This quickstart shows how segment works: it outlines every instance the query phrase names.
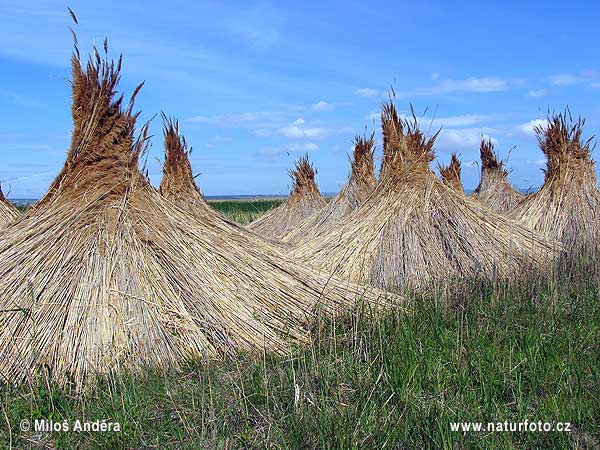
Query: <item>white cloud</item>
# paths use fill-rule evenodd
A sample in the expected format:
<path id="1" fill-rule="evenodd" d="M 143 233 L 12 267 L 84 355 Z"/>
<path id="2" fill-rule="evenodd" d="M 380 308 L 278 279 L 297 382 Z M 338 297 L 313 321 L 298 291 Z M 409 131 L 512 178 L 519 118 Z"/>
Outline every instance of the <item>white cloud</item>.
<path id="1" fill-rule="evenodd" d="M 292 142 L 284 146 L 266 149 L 258 151 L 256 155 L 263 156 L 275 156 L 281 154 L 288 153 L 311 152 L 319 149 L 318 145 L 312 142 L 306 142 L 300 143 Z"/>
<path id="2" fill-rule="evenodd" d="M 568 86 L 583 83 L 586 79 L 578 75 L 572 74 L 559 74 L 548 77 L 548 80 L 551 84 L 561 86 Z"/>
<path id="3" fill-rule="evenodd" d="M 318 139 L 335 134 L 351 131 L 353 130 L 347 127 L 339 128 L 328 128 L 311 126 L 307 126 L 305 120 L 300 118 L 290 124 L 279 129 L 278 133 L 290 139 Z"/>
<path id="4" fill-rule="evenodd" d="M 436 80 L 440 78 L 440 74 L 438 73 L 432 73 L 431 75 L 431 79 L 434 80 Z"/>
<path id="5" fill-rule="evenodd" d="M 480 128 L 448 129 L 442 129 L 437 141 L 439 149 L 458 151 L 473 149 L 478 149 L 482 138 L 491 139 L 494 144 L 498 143 L 497 139 L 490 136 L 495 130 L 485 127 Z"/>
<path id="6" fill-rule="evenodd" d="M 520 125 L 519 124 L 518 128 L 522 133 L 528 136 L 536 136 L 535 128 L 540 126 L 544 128 L 548 125 L 548 121 L 545 119 L 535 119 Z"/>
<path id="7" fill-rule="evenodd" d="M 443 128 L 466 127 L 481 123 L 488 122 L 497 118 L 498 118 L 498 115 L 472 114 L 462 114 L 464 115 L 451 116 L 443 118 L 435 118 L 431 119 L 423 118 L 419 118 L 419 121 L 426 125 L 431 124 L 432 127 L 437 128 Z"/>
<path id="8" fill-rule="evenodd" d="M 317 128 L 303 127 L 296 125 L 291 124 L 291 125 L 281 128 L 279 131 L 282 135 L 288 138 L 296 139 L 307 138 L 318 138 L 322 137 L 327 134 L 328 129 L 321 128 Z"/>
<path id="9" fill-rule="evenodd" d="M 503 117 L 505 115 L 495 114 L 465 114 L 461 115 L 435 118 L 423 116 L 418 116 L 417 119 L 420 127 L 424 129 L 437 129 L 441 128 L 446 129 L 469 127 L 475 125 L 493 121 Z M 412 122 L 412 116 L 411 116 L 405 112 L 400 112 L 399 116 Z M 380 117 L 378 112 L 377 114 L 373 113 L 370 117 L 374 119 Z"/>
<path id="10" fill-rule="evenodd" d="M 259 137 L 269 137 L 273 135 L 273 132 L 270 130 L 260 128 L 252 131 L 253 134 Z"/>
<path id="11" fill-rule="evenodd" d="M 559 86 L 570 86 L 582 84 L 588 84 L 593 87 L 600 79 L 600 71 L 594 71 L 589 70 L 576 73 L 566 73 L 553 75 L 547 78 L 547 81 L 551 84 Z"/>
<path id="12" fill-rule="evenodd" d="M 485 77 L 481 78 L 471 77 L 470 78 L 455 80 L 457 79 L 434 80 L 438 82 L 433 86 L 417 88 L 411 91 L 397 92 L 397 98 L 403 98 L 413 96 L 418 96 L 439 95 L 459 92 L 472 93 L 482 93 L 508 91 L 513 84 L 517 84 L 517 80 L 509 80 L 493 77 Z"/>
<path id="13" fill-rule="evenodd" d="M 227 136 L 223 136 L 217 135 L 216 137 L 215 135 L 214 141 L 219 142 L 232 142 L 233 139 L 232 138 Z"/>
<path id="14" fill-rule="evenodd" d="M 335 109 L 335 105 L 326 102 L 322 100 L 312 105 L 311 108 L 315 111 L 330 111 Z"/>
<path id="15" fill-rule="evenodd" d="M 214 123 L 215 118 L 211 118 L 206 116 L 198 115 L 199 116 L 194 116 L 190 118 L 185 119 L 186 122 L 199 123 Z"/>
<path id="16" fill-rule="evenodd" d="M 213 149 L 217 147 L 216 146 L 215 144 L 207 143 L 206 142 L 205 147 L 209 149 Z"/>
<path id="17" fill-rule="evenodd" d="M 276 127 L 283 119 L 283 115 L 280 113 L 264 111 L 257 112 L 250 112 L 235 114 L 221 114 L 213 116 L 208 116 L 200 115 L 189 118 L 185 120 L 186 122 L 195 123 L 215 125 L 225 127 L 256 128 L 265 128 Z"/>
<path id="18" fill-rule="evenodd" d="M 378 91 L 374 89 L 370 88 L 360 88 L 355 91 L 355 94 L 359 96 L 360 97 L 366 98 L 370 98 L 374 97 L 378 95 Z"/>
<path id="19" fill-rule="evenodd" d="M 548 91 L 544 89 L 541 89 L 537 90 L 529 90 L 527 94 L 529 97 L 534 98 L 540 98 L 544 97 L 548 95 Z"/>
<path id="20" fill-rule="evenodd" d="M 275 135 L 280 135 L 290 139 L 318 139 L 340 133 L 352 131 L 350 127 L 335 128 L 311 125 L 307 124 L 304 118 L 300 117 L 290 123 L 285 113 L 267 112 L 250 112 L 252 113 L 230 114 L 224 114 L 212 116 L 196 116 L 186 119 L 186 122 L 202 124 L 226 128 L 237 128 L 249 130 L 254 135 L 260 137 L 271 137 Z"/>

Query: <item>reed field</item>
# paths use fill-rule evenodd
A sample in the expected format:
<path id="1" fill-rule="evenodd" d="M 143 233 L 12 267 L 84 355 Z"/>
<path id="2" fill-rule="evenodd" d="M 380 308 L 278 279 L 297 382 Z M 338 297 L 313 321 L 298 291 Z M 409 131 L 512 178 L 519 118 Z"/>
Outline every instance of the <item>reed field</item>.
<path id="1" fill-rule="evenodd" d="M 288 356 L 236 354 L 220 363 L 205 365 L 190 364 L 182 370 L 119 376 L 99 384 L 83 395 L 40 381 L 17 388 L 3 388 L 1 395 L 0 448 L 179 448 L 374 448 L 595 449 L 600 443 L 600 309 L 598 286 L 582 277 L 558 277 L 553 279 L 538 278 L 527 283 L 504 285 L 480 280 L 467 283 L 452 291 L 445 290 L 424 296 L 409 295 L 405 307 L 376 317 L 361 307 L 336 320 L 322 319 L 308 346 L 293 348 Z M 452 432 L 450 422 L 518 422 L 526 418 L 548 422 L 571 422 L 572 432 L 509 433 Z M 122 429 L 119 433 L 24 433 L 19 430 L 20 420 L 50 419 L 57 422 L 98 418 L 119 422 Z M 210 203 L 233 218 L 273 207 L 277 201 L 220 201 Z"/>

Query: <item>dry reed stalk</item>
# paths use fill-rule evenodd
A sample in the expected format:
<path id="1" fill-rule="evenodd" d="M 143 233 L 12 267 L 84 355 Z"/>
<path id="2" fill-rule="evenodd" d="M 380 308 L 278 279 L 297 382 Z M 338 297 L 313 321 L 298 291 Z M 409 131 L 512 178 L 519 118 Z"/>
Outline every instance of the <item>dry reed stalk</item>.
<path id="1" fill-rule="evenodd" d="M 428 139 L 420 132 L 414 115 L 412 121 L 402 120 L 397 141 L 384 146 L 384 170 L 376 188 L 364 203 L 332 229 L 327 229 L 290 250 L 290 258 L 308 262 L 333 274 L 351 280 L 391 289 L 408 287 L 425 288 L 436 282 L 446 283 L 453 279 L 479 276 L 496 277 L 518 275 L 531 268 L 541 267 L 554 258 L 560 246 L 518 223 L 498 215 L 443 184 L 428 167 L 434 156 L 433 147 L 437 134 Z M 391 105 L 386 105 L 385 111 L 392 110 Z"/>
<path id="2" fill-rule="evenodd" d="M 286 201 L 257 220 L 249 224 L 246 228 L 261 236 L 271 239 L 282 239 L 289 233 L 296 229 L 314 213 L 325 206 L 326 202 L 319 191 L 315 181 L 315 171 L 306 154 L 297 160 L 293 169 L 289 173 L 294 182 L 293 189 Z"/>
<path id="3" fill-rule="evenodd" d="M 163 177 L 160 184 L 159 191 L 163 196 L 183 209 L 195 214 L 221 214 L 209 205 L 200 190 L 195 181 L 189 157 L 193 148 L 189 148 L 184 136 L 180 133 L 178 121 L 173 118 L 168 118 L 163 112 L 163 128 L 165 155 L 165 160 L 163 166 Z"/>
<path id="4" fill-rule="evenodd" d="M 3 229 L 10 224 L 16 221 L 21 215 L 19 211 L 5 196 L 0 186 L 0 229 Z"/>
<path id="5" fill-rule="evenodd" d="M 480 147 L 481 167 L 481 178 L 478 186 L 473 193 L 473 197 L 489 208 L 500 213 L 505 213 L 513 208 L 526 197 L 515 189 L 508 180 L 509 171 L 504 168 L 504 162 L 500 160 L 494 151 L 494 145 L 492 141 L 488 139 L 482 139 Z"/>
<path id="6" fill-rule="evenodd" d="M 348 181 L 336 196 L 323 208 L 316 212 L 282 240 L 293 243 L 306 239 L 324 229 L 335 226 L 341 218 L 345 217 L 358 207 L 371 193 L 377 182 L 374 170 L 374 133 L 369 136 L 356 136 L 354 142 L 354 150 L 352 158 L 350 159 L 351 171 Z"/>
<path id="7" fill-rule="evenodd" d="M 286 352 L 291 344 L 304 342 L 317 313 L 335 314 L 354 305 L 358 296 L 374 308 L 386 301 L 382 292 L 335 280 L 323 273 L 285 260 L 276 249 L 250 233 L 235 230 L 216 215 L 193 216 L 160 195 L 139 170 L 139 159 L 147 145 L 146 125 L 135 138 L 137 114 L 132 113 L 133 99 L 126 108 L 115 94 L 122 64 L 115 66 L 96 52 L 83 71 L 77 49 L 73 62 L 73 116 L 75 127 L 65 166 L 42 201 L 0 237 L 0 379 L 13 384 L 44 374 L 53 382 L 83 387 L 97 375 L 115 375 L 124 370 L 141 371 L 148 367 L 177 368 L 190 359 L 222 357 L 240 350 Z"/>
<path id="8" fill-rule="evenodd" d="M 548 115 L 548 127 L 536 127 L 536 133 L 540 147 L 547 158 L 544 183 L 538 191 L 528 197 L 508 213 L 509 217 L 518 220 L 552 238 L 562 241 L 567 248 L 578 247 L 596 248 L 600 233 L 600 198 L 591 151 L 593 150 L 592 137 L 584 142 L 582 137 L 585 120 L 581 118 L 574 120 L 569 110 L 563 113 Z"/>
<path id="9" fill-rule="evenodd" d="M 464 194 L 464 190 L 461 181 L 461 164 L 456 154 L 452 152 L 451 160 L 449 164 L 445 166 L 438 164 L 438 168 L 443 182 L 454 189 L 458 192 Z"/>

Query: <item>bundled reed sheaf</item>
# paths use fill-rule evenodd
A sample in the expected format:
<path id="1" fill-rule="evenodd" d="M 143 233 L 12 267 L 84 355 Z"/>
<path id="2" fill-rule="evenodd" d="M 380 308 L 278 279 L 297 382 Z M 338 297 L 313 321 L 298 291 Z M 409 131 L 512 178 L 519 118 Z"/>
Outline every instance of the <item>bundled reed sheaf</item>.
<path id="1" fill-rule="evenodd" d="M 0 186 L 0 229 L 5 227 L 16 220 L 20 215 L 19 211 L 17 209 L 5 196 L 3 192 Z"/>
<path id="2" fill-rule="evenodd" d="M 288 198 L 285 202 L 247 226 L 248 229 L 264 237 L 271 239 L 281 239 L 298 227 L 314 213 L 325 206 L 326 202 L 319 191 L 315 181 L 315 171 L 309 160 L 307 154 L 296 161 L 294 167 L 289 173 L 294 182 L 293 189 Z"/>
<path id="3" fill-rule="evenodd" d="M 194 214 L 202 214 L 208 211 L 213 214 L 219 214 L 215 209 L 211 208 L 195 182 L 189 157 L 192 151 L 188 146 L 184 136 L 180 133 L 178 121 L 173 118 L 169 118 L 162 113 L 165 156 L 163 167 L 163 176 L 160 184 L 159 191 L 163 196 L 183 209 Z"/>
<path id="4" fill-rule="evenodd" d="M 116 66 L 97 52 L 83 70 L 77 51 L 73 58 L 73 109 L 74 131 L 65 166 L 42 201 L 0 237 L 0 380 L 15 384 L 42 374 L 58 384 L 72 383 L 79 388 L 98 375 L 115 375 L 125 369 L 136 371 L 150 366 L 158 368 L 180 367 L 191 359 L 221 357 L 239 350 L 285 352 L 291 343 L 305 341 L 311 321 L 318 310 L 330 315 L 353 304 L 358 294 L 370 305 L 378 305 L 383 293 L 332 280 L 325 274 L 285 261 L 275 250 L 250 233 L 232 231 L 216 215 L 192 216 L 160 195 L 140 171 L 139 160 L 147 145 L 146 126 L 135 136 L 137 114 L 132 112 L 133 98 L 128 107 L 115 95 L 121 67 L 120 59 Z"/>
<path id="5" fill-rule="evenodd" d="M 438 167 L 443 182 L 447 185 L 454 189 L 458 192 L 464 194 L 464 190 L 461 181 L 461 164 L 456 154 L 452 153 L 451 159 L 450 163 L 446 166 L 439 164 Z"/>
<path id="6" fill-rule="evenodd" d="M 547 159 L 544 184 L 538 191 L 531 195 L 509 212 L 509 217 L 516 219 L 552 238 L 562 241 L 567 248 L 582 247 L 593 251 L 597 255 L 597 248 L 600 235 L 600 196 L 591 153 L 593 149 L 592 138 L 583 141 L 584 118 L 574 120 L 570 111 L 558 114 L 550 114 L 547 127 L 537 126 L 536 131 L 539 144 Z"/>
<path id="7" fill-rule="evenodd" d="M 374 170 L 374 133 L 368 137 L 364 136 L 356 136 L 354 142 L 354 149 L 352 158 L 350 159 L 351 171 L 348 181 L 336 196 L 326 206 L 315 213 L 298 227 L 286 236 L 283 239 L 293 243 L 304 239 L 308 239 L 310 235 L 317 233 L 321 230 L 334 226 L 339 220 L 352 212 L 370 195 L 377 182 Z"/>
<path id="8" fill-rule="evenodd" d="M 462 194 L 446 187 L 428 167 L 434 156 L 433 147 L 437 134 L 427 139 L 418 128 L 417 121 L 413 114 L 413 121 L 398 120 L 394 140 L 389 140 L 384 147 L 384 167 L 377 187 L 364 203 L 335 227 L 324 231 L 290 250 L 290 257 L 306 261 L 329 272 L 349 279 L 387 288 L 413 287 L 418 288 L 430 287 L 433 282 L 447 283 L 456 278 L 481 276 L 500 277 L 520 274 L 529 269 L 542 266 L 555 257 L 555 244 L 548 241 L 538 233 L 530 230 L 475 203 Z M 384 105 L 384 120 L 394 105 Z"/>
<path id="9" fill-rule="evenodd" d="M 492 141 L 488 139 L 482 139 L 480 146 L 481 168 L 481 178 L 478 186 L 473 193 L 473 197 L 489 208 L 500 213 L 505 213 L 515 207 L 519 202 L 523 200 L 524 196 L 513 187 L 508 180 L 509 171 L 505 169 L 503 160 L 502 162 L 494 151 L 494 145 Z"/>

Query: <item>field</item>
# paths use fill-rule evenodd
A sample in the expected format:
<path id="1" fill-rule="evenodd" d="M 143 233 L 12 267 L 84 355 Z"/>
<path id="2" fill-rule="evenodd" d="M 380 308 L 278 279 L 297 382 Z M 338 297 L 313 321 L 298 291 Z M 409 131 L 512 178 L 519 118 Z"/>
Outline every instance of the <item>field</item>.
<path id="1" fill-rule="evenodd" d="M 530 449 L 598 448 L 600 444 L 600 308 L 597 285 L 582 279 L 569 279 L 535 279 L 525 285 L 493 285 L 480 280 L 424 297 L 409 296 L 409 303 L 377 320 L 359 306 L 354 313 L 336 322 L 324 321 L 317 326 L 310 346 L 290 349 L 289 356 L 247 355 L 205 366 L 192 363 L 182 372 L 150 372 L 102 382 L 94 390 L 83 395 L 43 383 L 1 391 L 0 448 L 217 448 L 397 448 L 410 449 L 433 448 Z M 474 432 L 452 431 L 450 422 L 523 422 L 570 422 L 571 432 Z M 102 419 L 120 424 L 121 432 L 24 432 L 19 429 L 21 421 L 44 418 L 57 422 Z M 212 205 L 242 223 L 277 205 L 275 200 L 243 202 L 219 201 Z"/>
<path id="2" fill-rule="evenodd" d="M 226 200 L 218 200 L 210 201 L 210 204 L 216 209 L 222 212 L 228 217 L 241 225 L 246 225 L 261 216 L 267 211 L 280 205 L 285 199 L 254 199 L 246 201 Z"/>

